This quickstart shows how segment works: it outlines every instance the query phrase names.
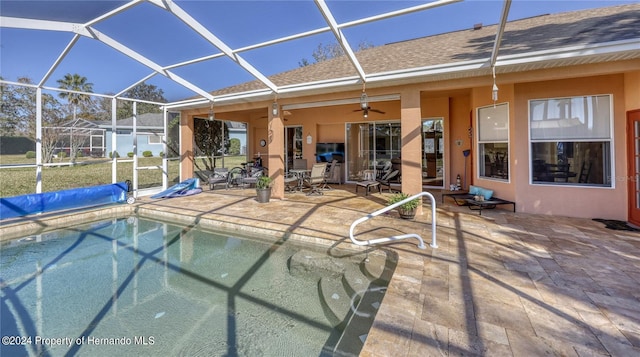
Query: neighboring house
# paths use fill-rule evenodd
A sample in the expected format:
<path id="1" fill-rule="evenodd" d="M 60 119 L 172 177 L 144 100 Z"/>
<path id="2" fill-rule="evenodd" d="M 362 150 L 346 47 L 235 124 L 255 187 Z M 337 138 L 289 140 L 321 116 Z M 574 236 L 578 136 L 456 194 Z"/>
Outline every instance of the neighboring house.
<path id="1" fill-rule="evenodd" d="M 151 151 L 154 156 L 158 156 L 164 151 L 162 139 L 163 131 L 163 113 L 145 113 L 137 116 L 136 126 L 138 150 L 138 155 L 142 156 L 143 151 Z M 126 156 L 129 152 L 133 152 L 133 117 L 116 121 L 117 143 L 116 150 L 121 157 Z M 232 122 L 227 122 L 227 127 L 229 131 L 229 138 L 237 138 L 240 142 L 241 154 L 246 154 L 246 126 L 244 123 Z M 95 123 L 101 128 L 105 130 L 105 145 L 107 154 L 112 151 L 111 137 L 112 129 L 112 125 L 110 121 L 100 121 Z M 169 113 L 169 120 L 178 114 L 173 113 Z"/>
<path id="2" fill-rule="evenodd" d="M 411 194 L 430 189 L 447 189 L 460 174 L 464 186 L 479 185 L 493 190 L 496 196 L 517 202 L 517 211 L 562 216 L 621 219 L 640 224 L 640 192 L 637 185 L 640 160 L 640 49 L 640 3 L 533 17 L 507 23 L 497 52 L 493 49 L 500 26 L 484 26 L 380 46 L 356 52 L 356 61 L 365 74 L 366 88 L 353 61 L 344 56 L 268 77 L 282 91 L 276 96 L 263 82 L 255 81 L 213 92 L 213 97 L 226 98 L 215 103 L 223 119 L 248 123 L 248 155 L 263 154 L 270 173 L 284 172 L 290 155 L 300 155 L 310 163 L 315 162 L 318 143 L 345 144 L 344 180 L 355 181 L 395 160 L 392 164 L 401 170 L 401 190 Z M 181 112 L 182 178 L 193 176 L 192 139 L 193 118 L 206 116 L 211 104 L 203 100 L 200 106 L 190 102 Z M 276 175 L 273 197 L 284 197 L 282 175 Z"/>
<path id="3" fill-rule="evenodd" d="M 54 145 L 53 153 L 56 154 L 63 152 L 68 156 L 71 154 L 72 148 L 82 156 L 103 157 L 105 153 L 105 130 L 99 127 L 97 122 L 90 121 L 83 119 L 75 119 L 66 122 L 54 127 L 49 126 L 43 127 L 44 131 L 43 135 L 45 144 L 48 142 Z"/>
<path id="4" fill-rule="evenodd" d="M 162 113 L 145 113 L 137 116 L 136 127 L 138 150 L 138 155 L 142 156 L 144 151 L 150 151 L 153 156 L 159 156 L 164 150 L 162 139 L 164 128 Z M 126 157 L 129 152 L 133 152 L 133 117 L 127 118 L 116 121 L 116 150 L 121 157 Z M 111 121 L 96 122 L 100 128 L 105 129 L 105 135 L 106 157 L 112 152 L 112 125 Z"/>

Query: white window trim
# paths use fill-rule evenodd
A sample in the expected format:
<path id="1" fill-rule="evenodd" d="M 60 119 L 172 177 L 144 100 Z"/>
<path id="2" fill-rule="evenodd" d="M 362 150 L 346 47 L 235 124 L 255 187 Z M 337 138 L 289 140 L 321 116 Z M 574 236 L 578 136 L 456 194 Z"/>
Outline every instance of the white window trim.
<path id="1" fill-rule="evenodd" d="M 504 102 L 476 108 L 476 115 L 475 122 L 476 120 L 475 137 L 477 138 L 476 143 L 477 154 L 476 177 L 478 179 L 494 181 L 505 183 L 510 183 L 511 181 L 512 173 L 510 164 L 511 162 L 511 154 L 510 131 L 510 111 L 509 102 Z M 487 143 L 506 143 L 507 145 L 508 154 L 507 165 L 509 174 L 507 179 L 485 176 L 480 175 L 481 166 L 480 163 L 480 145 Z M 507 106 L 507 141 L 488 141 L 480 140 L 480 125 L 479 121 L 480 117 L 479 113 L 481 109 L 503 105 Z"/>
<path id="2" fill-rule="evenodd" d="M 527 149 L 528 153 L 528 167 L 529 171 L 528 178 L 529 185 L 538 187 L 542 186 L 551 187 L 566 187 L 577 188 L 600 189 L 606 189 L 608 190 L 615 189 L 616 185 L 616 179 L 615 168 L 616 164 L 615 157 L 615 134 L 614 130 L 615 126 L 614 108 L 615 106 L 614 95 L 611 93 L 602 93 L 598 94 L 569 95 L 561 97 L 532 98 L 527 100 L 527 117 L 528 145 Z M 532 177 L 533 168 L 532 161 L 532 155 L 531 144 L 537 142 L 550 142 L 543 140 L 531 140 L 531 106 L 530 102 L 533 101 L 567 98 L 590 96 L 605 96 L 605 95 L 610 97 L 610 140 L 610 153 L 611 173 L 610 178 L 611 182 L 611 186 L 597 185 L 564 184 L 544 183 L 534 183 Z M 589 142 L 594 140 L 585 139 L 587 140 L 571 140 L 575 142 Z"/>

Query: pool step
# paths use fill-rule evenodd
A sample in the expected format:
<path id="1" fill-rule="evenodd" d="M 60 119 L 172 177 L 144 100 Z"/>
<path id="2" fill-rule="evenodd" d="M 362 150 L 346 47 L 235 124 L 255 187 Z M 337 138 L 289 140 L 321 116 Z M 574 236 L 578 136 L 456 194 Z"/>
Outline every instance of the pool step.
<path id="1" fill-rule="evenodd" d="M 372 254 L 360 264 L 363 271 L 369 278 L 369 280 L 384 279 L 389 279 L 393 271 L 389 271 L 390 267 L 386 266 L 389 262 L 387 254 Z M 395 267 L 395 264 L 392 265 Z"/>
<path id="2" fill-rule="evenodd" d="M 389 281 L 395 266 L 395 259 L 388 259 L 387 254 L 378 252 L 371 254 L 357 265 L 353 265 L 342 260 L 319 253 L 304 250 L 296 253 L 289 258 L 289 271 L 294 276 L 310 279 L 317 279 L 318 293 L 325 317 L 334 330 L 323 349 L 322 355 L 341 356 L 357 356 L 362 348 L 386 290 L 385 281 Z"/>
<path id="3" fill-rule="evenodd" d="M 318 283 L 319 296 L 325 315 L 331 326 L 336 327 L 342 330 L 351 311 L 352 304 L 355 306 L 359 300 L 358 296 L 352 297 L 346 290 L 343 284 L 341 277 L 322 277 Z"/>
<path id="4" fill-rule="evenodd" d="M 308 277 L 318 279 L 325 277 L 338 277 L 342 276 L 345 270 L 345 263 L 339 260 L 326 255 L 327 254 L 306 250 L 301 250 L 292 255 L 289 260 L 289 271 L 293 276 L 304 277 Z"/>
<path id="5" fill-rule="evenodd" d="M 339 356 L 357 356 L 362 348 L 386 290 L 386 286 L 380 286 L 370 279 L 383 277 L 387 272 L 384 268 L 374 268 L 373 264 L 381 265 L 379 261 L 365 260 L 359 265 L 359 269 L 347 269 L 339 282 L 334 278 L 323 278 L 319 283 L 320 296 L 327 319 L 339 330 L 330 346 L 324 346 L 331 351 L 324 350 L 328 355 Z M 343 296 L 349 297 L 347 302 Z"/>
<path id="6" fill-rule="evenodd" d="M 363 347 L 378 310 L 387 287 L 380 287 L 372 284 L 367 290 L 361 298 L 357 307 L 357 313 L 352 314 L 344 326 L 344 331 L 335 345 L 334 350 L 337 353 L 334 355 L 349 356 L 357 356 Z"/>

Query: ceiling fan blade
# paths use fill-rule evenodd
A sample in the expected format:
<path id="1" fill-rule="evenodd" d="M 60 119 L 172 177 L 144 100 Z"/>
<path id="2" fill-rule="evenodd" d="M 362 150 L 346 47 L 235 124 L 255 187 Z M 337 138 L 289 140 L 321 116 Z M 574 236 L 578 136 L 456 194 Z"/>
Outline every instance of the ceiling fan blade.
<path id="1" fill-rule="evenodd" d="M 376 112 L 376 113 L 385 114 L 385 112 L 377 109 L 371 109 L 370 107 L 369 111 Z"/>

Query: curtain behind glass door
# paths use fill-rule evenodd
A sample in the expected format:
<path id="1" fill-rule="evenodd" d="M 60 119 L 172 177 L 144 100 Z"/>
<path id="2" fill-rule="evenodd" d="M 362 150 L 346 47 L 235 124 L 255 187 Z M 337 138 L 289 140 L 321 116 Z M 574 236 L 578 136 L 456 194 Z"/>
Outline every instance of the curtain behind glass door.
<path id="1" fill-rule="evenodd" d="M 370 167 L 374 153 L 373 146 L 373 125 L 369 123 L 347 123 L 347 146 L 346 144 L 347 168 L 346 166 L 348 180 L 353 181 L 359 181 L 363 179 L 366 171 L 370 169 Z"/>

